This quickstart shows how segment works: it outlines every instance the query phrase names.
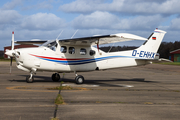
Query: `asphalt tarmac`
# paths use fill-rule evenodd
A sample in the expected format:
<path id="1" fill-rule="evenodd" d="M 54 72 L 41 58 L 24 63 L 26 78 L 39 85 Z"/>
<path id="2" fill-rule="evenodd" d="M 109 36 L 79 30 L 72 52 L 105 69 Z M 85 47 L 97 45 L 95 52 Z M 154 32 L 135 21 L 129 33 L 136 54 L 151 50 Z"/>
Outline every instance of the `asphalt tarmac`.
<path id="1" fill-rule="evenodd" d="M 29 73 L 27 73 L 17 69 L 14 61 L 11 74 L 9 74 L 9 62 L 0 62 L 0 120 L 49 120 L 54 117 L 55 113 L 57 118 L 60 120 L 84 120 L 88 119 L 103 120 L 167 120 L 180 120 L 180 66 L 161 65 L 155 64 L 145 66 L 124 68 L 90 72 L 77 73 L 84 76 L 86 81 L 83 85 L 76 85 L 74 82 L 75 75 L 72 73 L 60 74 L 64 83 L 61 85 L 65 86 L 67 85 L 73 88 L 82 88 L 79 90 L 62 90 L 61 93 L 65 103 L 57 106 L 59 108 L 55 112 L 56 106 L 54 103 L 59 91 L 57 90 L 48 90 L 48 88 L 52 88 L 60 85 L 60 82 L 52 82 L 51 77 L 52 73 L 48 72 L 39 72 L 34 76 L 35 82 L 33 83 L 26 83 L 25 78 Z"/>

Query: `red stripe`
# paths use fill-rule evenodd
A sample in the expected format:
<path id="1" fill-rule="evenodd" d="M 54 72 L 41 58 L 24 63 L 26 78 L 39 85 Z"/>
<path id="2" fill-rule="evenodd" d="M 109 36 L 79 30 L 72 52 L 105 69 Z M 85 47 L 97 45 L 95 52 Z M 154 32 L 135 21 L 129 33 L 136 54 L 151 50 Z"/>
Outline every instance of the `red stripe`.
<path id="1" fill-rule="evenodd" d="M 152 37 L 153 40 L 156 40 L 156 37 Z"/>
<path id="2" fill-rule="evenodd" d="M 64 61 L 71 60 L 85 60 L 89 58 L 74 59 L 70 59 L 72 58 L 68 59 L 64 58 L 59 58 L 49 57 L 41 56 L 30 54 L 31 55 L 37 57 L 49 59 L 56 60 L 60 60 Z"/>

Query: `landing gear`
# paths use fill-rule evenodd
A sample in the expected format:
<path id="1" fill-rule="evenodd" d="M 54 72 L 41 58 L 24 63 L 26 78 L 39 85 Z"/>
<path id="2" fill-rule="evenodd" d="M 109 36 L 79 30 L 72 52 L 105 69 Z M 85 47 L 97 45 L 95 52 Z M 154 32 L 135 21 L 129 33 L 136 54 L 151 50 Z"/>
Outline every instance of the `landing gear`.
<path id="1" fill-rule="evenodd" d="M 33 75 L 35 74 L 37 73 L 35 73 L 37 69 L 36 68 L 32 68 L 29 76 L 26 77 L 26 82 L 29 83 L 33 83 L 34 82 L 34 78 Z"/>
<path id="2" fill-rule="evenodd" d="M 26 82 L 29 83 L 33 83 L 34 81 L 34 77 L 32 76 L 33 77 L 27 76 L 26 78 Z"/>
<path id="3" fill-rule="evenodd" d="M 77 75 L 76 71 L 74 71 L 75 75 L 76 75 L 75 80 L 76 84 L 83 84 L 84 82 L 84 77 L 81 75 Z"/>
<path id="4" fill-rule="evenodd" d="M 51 77 L 54 82 L 58 82 L 60 79 L 60 75 L 57 73 L 52 74 L 52 77 Z"/>
<path id="5" fill-rule="evenodd" d="M 83 84 L 84 82 L 84 77 L 81 75 L 77 75 L 75 78 L 76 85 L 77 84 Z"/>

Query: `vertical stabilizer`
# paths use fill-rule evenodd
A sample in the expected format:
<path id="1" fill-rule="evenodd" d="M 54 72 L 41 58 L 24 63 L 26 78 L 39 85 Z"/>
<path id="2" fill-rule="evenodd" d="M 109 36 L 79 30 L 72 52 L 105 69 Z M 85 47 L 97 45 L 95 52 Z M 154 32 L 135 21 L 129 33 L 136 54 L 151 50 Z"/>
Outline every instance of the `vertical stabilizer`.
<path id="1" fill-rule="evenodd" d="M 150 37 L 148 39 L 143 45 L 136 49 L 142 51 L 146 51 L 150 52 L 157 53 L 157 52 L 162 41 L 164 36 L 166 33 L 167 32 L 160 30 L 156 29 L 155 28 L 154 33 L 152 33 Z"/>
<path id="2" fill-rule="evenodd" d="M 162 41 L 164 36 L 166 33 L 167 32 L 160 30 L 156 29 L 155 28 L 154 33 L 152 33 L 146 42 L 138 48 L 134 50 L 133 49 L 132 56 L 137 57 L 144 59 L 154 59 L 156 55 L 160 45 Z"/>

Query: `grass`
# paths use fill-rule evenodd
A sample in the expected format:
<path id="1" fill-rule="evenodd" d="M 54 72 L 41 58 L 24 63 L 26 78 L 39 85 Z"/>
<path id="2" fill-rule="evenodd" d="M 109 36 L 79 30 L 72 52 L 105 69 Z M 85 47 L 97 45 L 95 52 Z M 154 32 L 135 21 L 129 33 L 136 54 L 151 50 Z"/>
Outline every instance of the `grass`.
<path id="1" fill-rule="evenodd" d="M 10 63 L 10 59 L 5 59 L 4 57 L 0 57 L 0 62 L 3 61 L 4 62 L 5 61 L 9 61 Z M 15 59 L 13 57 L 13 62 L 15 62 Z"/>
<path id="2" fill-rule="evenodd" d="M 64 101 L 61 95 L 59 93 L 55 100 L 55 104 L 57 105 L 64 104 Z"/>
<path id="3" fill-rule="evenodd" d="M 154 63 L 152 64 L 156 64 L 169 65 L 173 65 L 180 66 L 180 62 L 166 62 L 162 63 Z"/>
<path id="4" fill-rule="evenodd" d="M 56 86 L 58 87 L 48 88 L 45 89 L 49 90 L 90 90 L 90 89 L 78 87 L 74 87 L 66 86 Z"/>
<path id="5" fill-rule="evenodd" d="M 57 118 L 53 118 L 50 120 L 60 120 Z"/>
<path id="6" fill-rule="evenodd" d="M 10 59 L 1 59 L 0 57 L 0 62 L 3 61 L 3 62 L 6 61 L 10 62 Z M 15 61 L 14 59 L 13 61 Z"/>
<path id="7" fill-rule="evenodd" d="M 144 104 L 150 105 L 154 104 L 151 102 L 145 102 Z"/>
<path id="8" fill-rule="evenodd" d="M 73 90 L 73 88 L 69 86 L 58 86 L 57 87 L 49 88 L 46 89 L 50 90 Z"/>

